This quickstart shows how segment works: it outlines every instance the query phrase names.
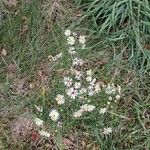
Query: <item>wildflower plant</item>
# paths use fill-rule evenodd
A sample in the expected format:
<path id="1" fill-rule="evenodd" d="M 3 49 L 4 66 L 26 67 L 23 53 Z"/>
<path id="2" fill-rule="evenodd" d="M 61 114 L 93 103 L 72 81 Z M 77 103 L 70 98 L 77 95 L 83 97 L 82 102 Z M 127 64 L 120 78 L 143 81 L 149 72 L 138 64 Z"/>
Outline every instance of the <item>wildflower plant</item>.
<path id="1" fill-rule="evenodd" d="M 113 84 L 115 83 L 102 84 L 99 79 L 95 76 L 94 72 L 94 68 L 85 71 L 79 68 L 86 62 L 79 56 L 78 51 L 84 51 L 86 44 L 86 36 L 82 35 L 78 36 L 74 33 L 67 29 L 64 33 L 66 39 L 67 47 L 65 54 L 68 53 L 71 64 L 68 69 L 69 73 L 61 76 L 56 82 L 53 90 L 48 94 L 47 99 L 43 93 L 43 95 L 46 100 L 42 106 L 37 106 L 37 104 L 34 106 L 37 113 L 37 117 L 34 122 L 41 128 L 40 133 L 44 133 L 48 138 L 49 134 L 45 133 L 45 128 L 57 129 L 61 127 L 62 128 L 73 127 L 79 125 L 83 123 L 88 126 L 92 124 L 99 127 L 99 132 L 104 135 L 110 135 L 113 130 L 111 126 L 111 121 L 105 122 L 105 118 L 109 113 L 109 112 L 113 111 L 113 107 L 114 107 L 121 96 L 121 87 L 118 85 Z M 63 53 L 62 53 L 61 57 L 65 57 Z"/>

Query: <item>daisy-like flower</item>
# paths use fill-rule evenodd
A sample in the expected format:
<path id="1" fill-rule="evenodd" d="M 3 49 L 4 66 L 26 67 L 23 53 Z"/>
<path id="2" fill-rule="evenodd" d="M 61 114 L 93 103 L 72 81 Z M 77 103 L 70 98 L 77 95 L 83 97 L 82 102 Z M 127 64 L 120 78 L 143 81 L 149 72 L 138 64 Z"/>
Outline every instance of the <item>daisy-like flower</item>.
<path id="1" fill-rule="evenodd" d="M 58 94 L 55 99 L 56 99 L 58 105 L 60 105 L 64 104 L 65 100 L 64 95 Z"/>
<path id="2" fill-rule="evenodd" d="M 50 111 L 49 115 L 53 121 L 57 121 L 59 118 L 59 114 L 57 110 L 54 109 Z"/>
<path id="3" fill-rule="evenodd" d="M 74 112 L 73 117 L 78 118 L 82 116 L 82 110 L 78 110 L 77 112 Z"/>
<path id="4" fill-rule="evenodd" d="M 121 88 L 118 84 L 117 86 L 117 89 L 119 94 L 121 94 Z"/>
<path id="5" fill-rule="evenodd" d="M 43 120 L 39 119 L 40 118 L 35 118 L 34 120 L 36 125 L 39 126 L 43 126 Z"/>
<path id="6" fill-rule="evenodd" d="M 118 100 L 122 97 L 120 95 L 116 95 L 115 99 L 116 97 L 116 100 Z"/>
<path id="7" fill-rule="evenodd" d="M 96 78 L 94 78 L 90 83 L 90 85 L 94 86 L 96 81 Z"/>
<path id="8" fill-rule="evenodd" d="M 95 93 L 93 89 L 90 89 L 88 92 L 89 97 L 90 96 L 93 96 Z"/>
<path id="9" fill-rule="evenodd" d="M 81 83 L 79 82 L 75 82 L 74 87 L 76 88 L 74 89 L 79 89 L 81 87 Z"/>
<path id="10" fill-rule="evenodd" d="M 92 76 L 92 70 L 91 69 L 87 71 L 87 76 Z"/>
<path id="11" fill-rule="evenodd" d="M 87 92 L 87 89 L 85 88 L 81 88 L 79 92 L 81 95 Z"/>
<path id="12" fill-rule="evenodd" d="M 91 112 L 96 108 L 94 107 L 96 106 L 92 105 L 85 104 L 80 107 L 82 112 L 87 112 L 85 111 Z"/>
<path id="13" fill-rule="evenodd" d="M 105 87 L 105 91 L 108 95 L 113 94 L 115 93 L 116 89 L 114 85 L 115 84 L 108 84 L 106 88 Z"/>
<path id="14" fill-rule="evenodd" d="M 74 55 L 76 54 L 75 47 L 72 46 L 68 48 L 70 49 L 68 50 L 69 54 Z"/>
<path id="15" fill-rule="evenodd" d="M 64 77 L 64 84 L 68 87 L 70 87 L 72 84 L 72 79 L 69 77 Z"/>
<path id="16" fill-rule="evenodd" d="M 75 78 L 78 80 L 80 80 L 82 76 L 82 73 L 79 71 L 75 71 Z"/>
<path id="17" fill-rule="evenodd" d="M 95 88 L 95 92 L 98 93 L 101 91 L 101 88 L 99 83 L 96 83 L 95 87 L 93 88 Z"/>
<path id="18" fill-rule="evenodd" d="M 68 29 L 64 31 L 66 32 L 64 33 L 66 36 L 70 36 L 71 35 L 71 31 Z"/>
<path id="19" fill-rule="evenodd" d="M 70 45 L 74 45 L 75 43 L 75 38 L 73 36 L 69 36 L 67 39 L 68 44 Z"/>
<path id="20" fill-rule="evenodd" d="M 82 66 L 84 62 L 82 59 L 78 58 L 74 58 L 73 61 L 73 66 L 80 65 L 78 66 Z"/>
<path id="21" fill-rule="evenodd" d="M 72 87 L 73 88 L 68 89 L 67 91 L 67 95 L 73 99 L 75 99 L 78 95 L 78 91 Z"/>
<path id="22" fill-rule="evenodd" d="M 105 108 L 101 108 L 99 111 L 100 114 L 102 114 L 106 113 L 107 109 Z"/>
<path id="23" fill-rule="evenodd" d="M 42 130 L 40 131 L 39 132 L 39 133 L 41 136 L 50 137 L 50 133 L 43 130 Z"/>
<path id="24" fill-rule="evenodd" d="M 91 82 L 92 81 L 92 77 L 91 76 L 87 76 L 86 79 L 86 81 Z"/>
<path id="25" fill-rule="evenodd" d="M 83 36 L 79 36 L 79 43 L 84 44 L 85 44 L 86 41 L 85 36 L 81 35 Z"/>
<path id="26" fill-rule="evenodd" d="M 94 88 L 91 84 L 88 88 L 88 94 L 89 96 L 93 96 L 95 93 Z"/>
<path id="27" fill-rule="evenodd" d="M 111 99 L 113 99 L 110 95 L 108 99 L 111 101 L 113 100 Z"/>
<path id="28" fill-rule="evenodd" d="M 112 133 L 112 128 L 108 127 L 103 129 L 103 134 L 108 135 L 111 133 Z"/>

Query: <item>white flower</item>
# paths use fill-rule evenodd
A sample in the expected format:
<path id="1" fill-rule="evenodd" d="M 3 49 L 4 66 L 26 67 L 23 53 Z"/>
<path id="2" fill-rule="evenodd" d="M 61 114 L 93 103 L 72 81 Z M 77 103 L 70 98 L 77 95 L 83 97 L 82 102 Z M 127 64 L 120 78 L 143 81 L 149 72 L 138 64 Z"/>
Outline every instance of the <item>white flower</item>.
<path id="1" fill-rule="evenodd" d="M 68 28 L 66 31 L 65 29 L 65 34 L 66 36 L 70 36 L 71 34 L 71 32 Z"/>
<path id="2" fill-rule="evenodd" d="M 111 133 L 112 133 L 112 128 L 108 127 L 109 128 L 104 128 L 103 130 L 103 134 L 108 135 Z"/>
<path id="3" fill-rule="evenodd" d="M 47 132 L 43 130 L 39 131 L 39 133 L 41 136 L 50 137 L 50 133 Z"/>
<path id="4" fill-rule="evenodd" d="M 99 83 L 96 83 L 95 88 L 95 92 L 98 93 L 101 91 L 101 88 Z"/>
<path id="5" fill-rule="evenodd" d="M 92 77 L 91 76 L 87 76 L 89 77 L 86 77 L 86 81 L 91 82 L 92 81 Z"/>
<path id="6" fill-rule="evenodd" d="M 70 46 L 69 49 L 69 50 L 73 50 L 71 51 L 75 50 L 75 47 L 74 46 Z"/>
<path id="7" fill-rule="evenodd" d="M 53 121 L 57 121 L 59 118 L 59 112 L 58 114 L 57 110 L 54 109 L 50 111 L 49 115 Z"/>
<path id="8" fill-rule="evenodd" d="M 91 69 L 87 71 L 87 76 L 92 76 L 92 70 Z"/>
<path id="9" fill-rule="evenodd" d="M 118 100 L 122 97 L 120 95 L 116 95 L 115 99 L 116 97 L 116 100 Z"/>
<path id="10" fill-rule="evenodd" d="M 77 112 L 74 112 L 73 117 L 78 118 L 82 116 L 82 110 L 78 110 Z"/>
<path id="11" fill-rule="evenodd" d="M 73 61 L 73 66 L 77 65 L 82 66 L 84 62 L 83 60 L 78 58 L 74 58 Z"/>
<path id="12" fill-rule="evenodd" d="M 83 112 L 86 111 L 91 112 L 96 108 L 94 107 L 96 106 L 92 105 L 85 104 L 80 107 Z"/>
<path id="13" fill-rule="evenodd" d="M 75 99 L 78 95 L 78 91 L 76 89 L 72 88 L 71 88 L 67 90 L 67 95 L 71 97 L 73 99 Z"/>
<path id="14" fill-rule="evenodd" d="M 90 85 L 94 86 L 96 81 L 96 78 L 94 78 L 90 83 Z"/>
<path id="15" fill-rule="evenodd" d="M 34 120 L 36 125 L 41 126 L 43 126 L 43 120 L 39 119 L 40 118 L 35 118 Z"/>
<path id="16" fill-rule="evenodd" d="M 121 94 L 121 87 L 118 85 L 117 84 L 118 93 Z"/>
<path id="17" fill-rule="evenodd" d="M 88 91 L 88 95 L 91 96 L 93 96 L 95 93 L 93 89 L 92 89 Z"/>
<path id="18" fill-rule="evenodd" d="M 106 108 L 101 108 L 99 111 L 100 114 L 104 114 L 107 110 Z"/>
<path id="19" fill-rule="evenodd" d="M 55 98 L 57 102 L 58 105 L 60 105 L 64 104 L 65 100 L 64 96 L 60 94 L 58 94 L 56 98 Z"/>
<path id="20" fill-rule="evenodd" d="M 112 99 L 112 97 L 110 95 L 108 99 L 111 101 Z"/>
<path id="21" fill-rule="evenodd" d="M 75 89 L 79 89 L 81 87 L 81 83 L 79 82 L 75 82 L 75 86 L 74 84 Z"/>
<path id="22" fill-rule="evenodd" d="M 68 50 L 69 54 L 73 55 L 76 54 L 75 48 L 73 46 L 68 48 L 70 49 Z"/>
<path id="23" fill-rule="evenodd" d="M 86 41 L 85 36 L 81 35 L 83 36 L 79 36 L 79 43 L 84 44 L 85 44 Z"/>
<path id="24" fill-rule="evenodd" d="M 69 36 L 67 39 L 68 44 L 70 45 L 74 45 L 75 43 L 75 38 L 73 36 Z"/>
<path id="25" fill-rule="evenodd" d="M 69 77 L 64 77 L 64 84 L 68 87 L 70 87 L 72 84 L 72 79 Z"/>
<path id="26" fill-rule="evenodd" d="M 114 94 L 116 90 L 114 84 L 112 84 L 110 85 L 109 83 L 105 89 L 105 92 L 110 95 L 110 94 Z"/>
<path id="27" fill-rule="evenodd" d="M 94 88 L 91 84 L 88 88 L 88 94 L 89 96 L 93 96 L 95 93 Z"/>
<path id="28" fill-rule="evenodd" d="M 85 88 L 81 88 L 80 93 L 81 95 L 87 92 L 87 89 Z"/>
<path id="29" fill-rule="evenodd" d="M 79 71 L 75 71 L 75 77 L 77 80 L 81 80 L 80 79 L 82 75 L 83 74 Z"/>

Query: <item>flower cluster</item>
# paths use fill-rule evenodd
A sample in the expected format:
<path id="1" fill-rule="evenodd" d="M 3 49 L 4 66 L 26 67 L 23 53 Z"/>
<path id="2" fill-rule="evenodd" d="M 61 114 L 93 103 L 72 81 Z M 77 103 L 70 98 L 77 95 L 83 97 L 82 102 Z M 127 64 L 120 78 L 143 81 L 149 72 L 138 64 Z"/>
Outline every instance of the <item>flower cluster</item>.
<path id="1" fill-rule="evenodd" d="M 55 95 L 54 102 L 55 105 L 52 106 L 52 109 L 49 109 L 49 117 L 51 121 L 58 124 L 58 121 L 60 124 L 61 116 L 61 112 L 66 109 L 65 105 L 72 106 L 76 106 L 72 108 L 71 109 L 72 113 L 68 113 L 72 119 L 81 119 L 80 116 L 84 117 L 84 114 L 87 115 L 91 112 L 93 114 L 97 112 L 101 115 L 100 116 L 105 114 L 108 110 L 111 103 L 114 99 L 115 102 L 120 99 L 121 95 L 121 88 L 118 84 L 116 87 L 113 83 L 103 84 L 96 78 L 94 74 L 94 70 L 91 69 L 84 71 L 76 69 L 78 66 L 82 66 L 84 64 L 84 60 L 78 56 L 78 51 L 81 50 L 85 49 L 86 37 L 87 36 L 82 35 L 78 36 L 76 33 L 72 33 L 69 29 L 67 29 L 64 34 L 65 34 L 68 48 L 67 51 L 70 57 L 71 63 L 70 69 L 71 71 L 70 75 L 64 76 L 62 78 L 59 83 L 64 87 L 64 90 L 60 91 L 59 92 L 58 90 L 59 94 Z M 106 105 L 101 103 L 101 99 L 100 97 L 101 93 L 105 93 L 106 96 L 107 94 Z M 102 132 L 104 135 L 109 134 L 112 132 L 112 128 L 108 127 L 110 128 L 103 128 Z M 38 126 L 44 126 L 43 124 L 43 120 L 37 118 L 36 117 L 35 122 Z M 49 133 L 42 129 L 39 133 L 44 136 L 49 137 L 50 135 Z M 35 106 L 38 112 L 41 113 L 43 112 L 43 108 L 38 106 Z M 57 59 L 63 56 L 61 52 L 58 56 L 57 54 Z M 76 48 L 76 44 L 80 45 Z M 76 110 L 73 109 L 76 108 Z"/>

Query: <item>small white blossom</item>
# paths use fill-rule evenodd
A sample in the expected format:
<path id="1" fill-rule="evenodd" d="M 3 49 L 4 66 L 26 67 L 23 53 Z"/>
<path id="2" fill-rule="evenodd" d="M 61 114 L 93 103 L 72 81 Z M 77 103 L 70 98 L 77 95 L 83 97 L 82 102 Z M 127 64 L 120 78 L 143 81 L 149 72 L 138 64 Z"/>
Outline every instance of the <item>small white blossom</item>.
<path id="1" fill-rule="evenodd" d="M 95 92 L 98 93 L 101 91 L 101 88 L 99 83 L 96 83 L 95 88 Z"/>
<path id="2" fill-rule="evenodd" d="M 120 95 L 116 95 L 115 99 L 116 97 L 116 100 L 118 100 L 122 97 Z"/>
<path id="3" fill-rule="evenodd" d="M 40 131 L 39 132 L 39 133 L 41 136 L 50 137 L 50 133 L 43 130 L 42 130 Z"/>
<path id="4" fill-rule="evenodd" d="M 87 76 L 92 76 L 92 70 L 91 69 L 87 71 Z"/>
<path id="5" fill-rule="evenodd" d="M 111 133 L 112 133 L 112 128 L 108 127 L 109 128 L 104 128 L 103 130 L 103 134 L 108 135 Z"/>
<path id="6" fill-rule="evenodd" d="M 49 115 L 53 121 L 57 121 L 59 118 L 59 112 L 58 114 L 57 110 L 54 109 L 50 111 Z"/>
<path id="7" fill-rule="evenodd" d="M 101 114 L 102 114 L 106 113 L 107 109 L 105 108 L 101 108 L 99 112 Z"/>
<path id="8" fill-rule="evenodd" d="M 84 112 L 85 111 L 91 112 L 96 108 L 94 107 L 96 106 L 92 105 L 85 104 L 81 106 L 81 110 Z"/>
<path id="9" fill-rule="evenodd" d="M 75 89 L 79 89 L 81 87 L 81 83 L 79 82 L 75 82 L 75 86 L 74 84 Z"/>
<path id="10" fill-rule="evenodd" d="M 65 29 L 65 34 L 66 36 L 70 36 L 71 34 L 71 32 L 68 28 L 66 31 Z"/>
<path id="11" fill-rule="evenodd" d="M 92 89 L 88 91 L 88 95 L 91 96 L 93 96 L 95 94 L 94 89 L 93 91 Z"/>
<path id="12" fill-rule="evenodd" d="M 95 93 L 94 88 L 91 84 L 88 88 L 88 94 L 89 96 L 93 96 Z"/>
<path id="13" fill-rule="evenodd" d="M 108 84 L 106 88 L 105 87 L 105 91 L 108 95 L 113 94 L 115 93 L 116 89 L 114 85 L 115 84 Z"/>
<path id="14" fill-rule="evenodd" d="M 92 81 L 92 77 L 91 76 L 87 76 L 89 77 L 86 77 L 86 81 L 91 82 Z"/>
<path id="15" fill-rule="evenodd" d="M 96 81 L 96 78 L 94 78 L 90 83 L 90 85 L 94 86 Z"/>
<path id="16" fill-rule="evenodd" d="M 56 99 L 58 105 L 60 105 L 64 104 L 65 100 L 64 95 L 58 94 L 55 99 Z"/>
<path id="17" fill-rule="evenodd" d="M 78 80 L 80 80 L 81 76 L 82 78 L 82 73 L 79 71 L 75 71 L 75 78 Z"/>
<path id="18" fill-rule="evenodd" d="M 69 54 L 73 55 L 76 54 L 75 47 L 72 46 L 68 48 L 70 49 L 68 50 Z"/>
<path id="19" fill-rule="evenodd" d="M 78 95 L 78 91 L 76 89 L 72 88 L 71 88 L 67 90 L 67 95 L 71 97 L 73 99 L 75 99 Z"/>
<path id="20" fill-rule="evenodd" d="M 68 44 L 70 45 L 74 45 L 75 43 L 75 38 L 73 36 L 69 36 L 67 39 Z"/>
<path id="21" fill-rule="evenodd" d="M 81 35 L 83 36 L 79 36 L 79 43 L 84 44 L 85 44 L 86 41 L 85 36 Z"/>
<path id="22" fill-rule="evenodd" d="M 78 66 L 82 66 L 84 62 L 83 60 L 78 58 L 74 58 L 73 61 L 73 66 L 80 65 Z"/>
<path id="23" fill-rule="evenodd" d="M 34 120 L 36 125 L 39 126 L 43 126 L 43 120 L 39 119 L 40 118 L 35 118 Z"/>
<path id="24" fill-rule="evenodd" d="M 81 88 L 80 93 L 81 95 L 87 92 L 87 89 L 85 88 Z"/>
<path id="25" fill-rule="evenodd" d="M 112 99 L 112 97 L 110 95 L 108 99 L 111 101 Z"/>
<path id="26" fill-rule="evenodd" d="M 73 114 L 73 117 L 78 118 L 82 116 L 82 110 L 79 110 Z"/>
<path id="27" fill-rule="evenodd" d="M 64 77 L 64 84 L 68 87 L 70 87 L 72 84 L 72 79 L 69 77 Z"/>

